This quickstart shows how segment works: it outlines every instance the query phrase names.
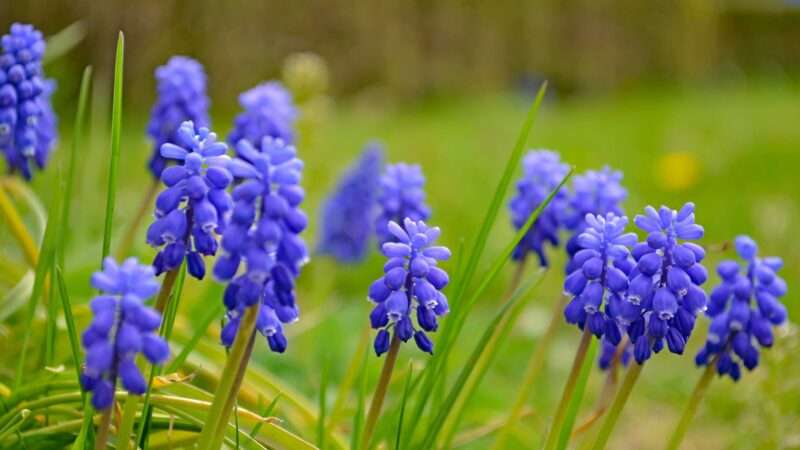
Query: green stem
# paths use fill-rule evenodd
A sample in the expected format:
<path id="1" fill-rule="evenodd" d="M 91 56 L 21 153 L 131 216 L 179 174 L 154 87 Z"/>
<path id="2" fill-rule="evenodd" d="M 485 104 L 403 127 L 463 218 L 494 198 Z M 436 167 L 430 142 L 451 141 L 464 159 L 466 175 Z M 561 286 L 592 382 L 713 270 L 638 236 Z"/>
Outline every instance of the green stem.
<path id="1" fill-rule="evenodd" d="M 260 303 L 247 308 L 241 320 L 237 334 L 233 344 L 217 388 L 215 392 L 214 399 L 198 442 L 200 450 L 215 450 L 221 448 L 225 434 L 227 422 L 233 405 L 238 395 L 255 338 L 255 327 L 259 311 Z"/>
<path id="2" fill-rule="evenodd" d="M 629 368 L 611 407 L 608 412 L 600 430 L 597 438 L 592 448 L 594 450 L 603 450 L 605 447 L 612 432 L 636 382 L 644 366 L 634 362 Z"/>
<path id="3" fill-rule="evenodd" d="M 558 439 L 570 402 L 575 390 L 577 381 L 586 358 L 586 356 L 592 336 L 588 326 L 585 325 L 578 348 L 574 357 L 573 364 L 566 383 L 551 426 L 546 439 L 545 450 L 551 450 L 555 448 L 558 442 Z"/>
<path id="4" fill-rule="evenodd" d="M 560 323 L 560 319 L 567 297 L 562 295 L 555 303 L 548 326 L 544 334 L 538 343 L 528 362 L 517 397 L 507 420 L 499 432 L 493 447 L 494 450 L 502 450 L 506 446 L 511 430 L 520 418 L 535 381 L 541 372 L 544 366 L 545 357 L 549 349 L 551 342 Z"/>
<path id="5" fill-rule="evenodd" d="M 112 400 L 112 405 L 103 412 L 101 416 L 101 420 L 96 433 L 95 442 L 95 450 L 105 450 L 107 443 L 111 421 L 111 417 L 113 412 L 114 406 Z"/>
<path id="6" fill-rule="evenodd" d="M 361 443 L 359 450 L 369 450 L 369 446 L 375 426 L 379 417 L 388 388 L 391 377 L 399 351 L 400 340 L 395 332 L 383 366 L 376 390 L 371 402 L 370 407 L 366 421 Z"/>
<path id="7" fill-rule="evenodd" d="M 672 435 L 666 448 L 668 450 L 677 450 L 682 442 L 684 438 L 689 426 L 695 415 L 700 403 L 703 398 L 712 379 L 716 368 L 716 358 L 713 358 L 708 364 L 697 384 L 675 430 Z"/>
<path id="8" fill-rule="evenodd" d="M 158 192 L 159 182 L 156 178 L 150 185 L 144 196 L 133 218 L 133 220 L 129 225 L 117 249 L 117 256 L 118 260 L 123 260 L 128 254 L 132 246 L 143 219 L 147 216 L 156 195 Z"/>

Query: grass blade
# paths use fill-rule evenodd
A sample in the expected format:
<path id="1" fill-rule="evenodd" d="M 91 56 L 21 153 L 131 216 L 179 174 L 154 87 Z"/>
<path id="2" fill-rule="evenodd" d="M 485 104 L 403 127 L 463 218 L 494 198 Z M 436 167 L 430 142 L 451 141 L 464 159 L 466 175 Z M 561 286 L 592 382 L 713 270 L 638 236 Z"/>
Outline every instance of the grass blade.
<path id="1" fill-rule="evenodd" d="M 319 398 L 319 411 L 317 421 L 317 441 L 319 449 L 325 448 L 326 418 L 326 407 L 327 409 L 326 401 L 330 366 L 329 362 L 323 357 Z"/>
<path id="2" fill-rule="evenodd" d="M 353 428 L 351 439 L 351 444 L 350 448 L 353 450 L 357 450 L 361 441 L 362 429 L 363 427 L 367 387 L 367 378 L 368 364 L 367 364 L 369 352 L 364 352 L 359 378 L 359 388 L 357 398 L 357 407 L 354 415 Z"/>
<path id="3" fill-rule="evenodd" d="M 281 397 L 280 393 L 275 396 L 268 406 L 263 411 L 260 416 L 266 417 L 270 417 L 274 411 Z M 264 423 L 265 422 L 259 422 L 252 430 L 250 434 L 251 437 L 255 438 L 258 434 Z"/>
<path id="4" fill-rule="evenodd" d="M 598 345 L 598 339 L 592 339 L 586 358 L 586 362 L 581 369 L 576 385 L 575 391 L 570 401 L 567 411 L 559 436 L 557 447 L 558 450 L 564 450 L 568 445 L 580 406 L 590 374 L 593 368 Z"/>
<path id="5" fill-rule="evenodd" d="M 124 34 L 120 31 L 118 37 L 114 70 L 114 76 L 111 129 L 111 155 L 109 165 L 108 184 L 107 191 L 106 210 L 102 248 L 102 257 L 100 261 L 110 254 L 111 237 L 114 211 L 115 207 L 118 167 L 120 152 L 120 145 L 122 118 L 123 77 L 124 55 Z"/>
<path id="6" fill-rule="evenodd" d="M 195 332 L 187 343 L 182 348 L 178 356 L 176 356 L 165 370 L 166 373 L 172 373 L 177 371 L 185 362 L 188 357 L 195 348 L 206 332 L 213 321 L 220 318 L 224 312 L 224 305 L 220 302 L 216 302 L 215 305 L 195 328 Z"/>
<path id="7" fill-rule="evenodd" d="M 84 40 L 89 29 L 83 20 L 79 20 L 69 25 L 47 39 L 46 51 L 42 59 L 42 64 L 46 65 L 55 60 L 68 53 Z"/>
<path id="8" fill-rule="evenodd" d="M 395 450 L 400 450 L 401 441 L 403 425 L 407 401 L 409 397 L 412 385 L 413 375 L 413 366 L 412 362 L 409 362 L 409 367 L 405 385 L 404 392 L 401 404 L 398 422 L 397 432 L 395 442 Z"/>
<path id="9" fill-rule="evenodd" d="M 444 431 L 446 449 L 449 445 L 466 401 L 474 392 L 497 353 L 497 349 L 516 321 L 526 303 L 518 301 L 529 293 L 543 278 L 541 276 L 526 283 L 515 292 L 501 309 L 484 332 L 442 405 L 437 408 L 438 412 L 433 421 L 428 427 L 428 432 L 420 448 L 434 448 L 437 436 Z M 447 419 L 451 413 L 455 413 L 454 420 L 445 426 Z"/>
<path id="10" fill-rule="evenodd" d="M 81 376 L 81 362 L 79 342 L 79 338 L 72 311 L 71 302 L 61 268 L 57 265 L 55 269 L 55 277 L 63 310 L 70 343 L 70 348 L 73 358 L 73 362 L 76 372 L 76 378 L 79 384 Z"/>

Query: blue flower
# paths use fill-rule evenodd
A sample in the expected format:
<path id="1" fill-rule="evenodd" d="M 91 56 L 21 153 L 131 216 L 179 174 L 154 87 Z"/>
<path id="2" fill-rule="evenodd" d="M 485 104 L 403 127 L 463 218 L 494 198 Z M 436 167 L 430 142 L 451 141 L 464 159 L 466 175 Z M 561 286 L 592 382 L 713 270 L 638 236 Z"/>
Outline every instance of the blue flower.
<path id="1" fill-rule="evenodd" d="M 244 111 L 236 117 L 234 127 L 228 138 L 228 142 L 236 146 L 240 140 L 247 139 L 254 147 L 260 145 L 265 137 L 280 139 L 288 144 L 294 143 L 294 124 L 298 114 L 290 93 L 281 83 L 274 81 L 263 83 L 241 94 L 239 98 L 239 102 Z"/>
<path id="2" fill-rule="evenodd" d="M 615 318 L 616 312 L 628 288 L 628 273 L 631 269 L 629 248 L 637 241 L 634 233 L 624 233 L 628 221 L 627 217 L 619 217 L 609 212 L 605 217 L 598 215 L 587 214 L 585 219 L 587 226 L 577 239 L 578 244 L 581 248 L 574 257 L 577 268 L 565 278 L 564 289 L 566 294 L 572 297 L 564 312 L 566 321 L 584 330 L 586 326 L 596 337 L 603 337 L 613 345 L 620 344 L 622 333 L 620 327 Z"/>
<path id="3" fill-rule="evenodd" d="M 139 352 L 153 364 L 162 364 L 169 357 L 169 346 L 156 332 L 162 319 L 159 313 L 143 304 L 158 291 L 158 287 L 152 267 L 139 264 L 135 258 L 129 258 L 120 266 L 111 257 L 104 259 L 103 270 L 94 273 L 91 279 L 92 286 L 103 292 L 91 301 L 90 306 L 94 317 L 82 336 L 82 344 L 86 353 L 86 360 L 83 367 L 81 381 L 84 389 L 92 392 L 92 402 L 95 408 L 101 410 L 112 405 L 117 377 L 121 378 L 122 386 L 130 393 L 140 395 L 146 391 L 147 383 L 136 365 L 135 358 Z"/>
<path id="4" fill-rule="evenodd" d="M 217 248 L 216 235 L 224 231 L 226 215 L 230 212 L 232 205 L 231 197 L 226 190 L 233 178 L 227 167 L 230 159 L 226 154 L 227 146 L 222 142 L 216 142 L 216 134 L 205 128 L 196 129 L 190 120 L 180 126 L 176 135 L 176 143 L 167 142 L 161 146 L 161 157 L 183 163 L 165 168 L 160 177 L 166 188 L 156 199 L 155 220 L 147 230 L 147 242 L 152 246 L 160 249 L 153 264 L 157 274 L 176 269 L 186 257 L 189 274 L 201 280 L 205 274 L 204 256 L 215 255 Z"/>
<path id="5" fill-rule="evenodd" d="M 787 283 L 776 273 L 783 267 L 783 261 L 776 257 L 757 257 L 757 244 L 749 236 L 738 236 L 734 242 L 738 254 L 746 264 L 742 265 L 732 260 L 723 261 L 718 266 L 717 271 L 721 278 L 721 282 L 711 293 L 707 314 L 712 320 L 705 345 L 696 356 L 696 364 L 701 365 L 716 364 L 718 375 L 727 375 L 737 381 L 741 374 L 740 363 L 752 371 L 759 363 L 759 347 L 770 348 L 773 343 L 772 327 L 783 324 L 787 318 L 787 310 L 779 299 L 787 293 Z"/>
<path id="6" fill-rule="evenodd" d="M 276 352 L 284 352 L 288 344 L 281 325 L 297 321 L 299 314 L 295 299 L 295 281 L 302 265 L 308 261 L 308 253 L 300 234 L 307 227 L 307 218 L 300 208 L 305 193 L 300 185 L 303 163 L 297 158 L 295 148 L 279 139 L 265 137 L 258 149 L 247 140 L 241 140 L 236 147 L 237 156 L 229 166 L 234 176 L 243 180 L 233 191 L 234 206 L 230 221 L 222 239 L 223 252 L 215 264 L 214 273 L 219 280 L 229 281 L 224 297 L 228 321 L 221 333 L 221 340 L 224 346 L 232 346 L 242 316 L 246 308 L 261 302 L 256 328 L 266 338 L 271 349 Z M 242 274 L 236 275 L 241 265 L 246 266 Z"/>
<path id="7" fill-rule="evenodd" d="M 380 193 L 378 199 L 380 211 L 376 221 L 376 233 L 380 244 L 397 240 L 388 229 L 388 222 L 393 221 L 401 224 L 408 217 L 411 221 L 427 220 L 430 216 L 431 212 L 429 207 L 425 203 L 424 178 L 420 166 L 400 163 L 387 166 L 380 180 Z"/>
<path id="8" fill-rule="evenodd" d="M 706 254 L 702 247 L 689 241 L 701 238 L 704 233 L 703 227 L 695 223 L 694 203 L 687 203 L 678 211 L 662 206 L 658 211 L 648 205 L 645 215 L 637 215 L 635 219 L 637 226 L 648 234 L 646 240 L 635 245 L 631 252 L 637 263 L 629 275 L 630 281 L 627 296 L 617 312 L 618 322 L 625 324 L 629 338 L 634 345 L 634 355 L 639 365 L 650 358 L 652 352 L 659 352 L 666 345 L 672 353 L 682 354 L 693 329 L 698 312 L 706 308 L 706 295 L 701 286 L 707 279 L 707 272 L 701 262 Z"/>
<path id="9" fill-rule="evenodd" d="M 578 237 L 582 232 L 586 225 L 584 218 L 586 214 L 594 214 L 604 216 L 610 212 L 618 216 L 623 216 L 624 212 L 621 204 L 627 197 L 627 190 L 620 184 L 623 176 L 620 171 L 616 171 L 606 166 L 601 171 L 589 170 L 573 178 L 572 185 L 572 191 L 569 197 L 567 206 L 559 210 L 562 214 L 561 221 L 566 228 L 571 231 L 571 236 L 567 243 L 566 248 L 569 258 L 566 272 L 570 273 L 576 268 L 571 259 L 574 254 L 581 249 L 577 241 Z"/>
<path id="10" fill-rule="evenodd" d="M 16 23 L 11 26 L 10 33 L 2 37 L 2 53 L 0 57 L 0 150 L 5 156 L 9 172 L 19 172 L 25 179 L 30 180 L 32 176 L 31 162 L 40 169 L 44 169 L 56 138 L 56 118 L 51 106 L 50 97 L 55 88 L 55 83 L 44 78 L 41 60 L 45 50 L 45 42 L 41 33 L 30 25 Z"/>
<path id="11" fill-rule="evenodd" d="M 206 94 L 206 75 L 202 65 L 192 58 L 181 56 L 174 56 L 164 65 L 157 68 L 155 74 L 157 85 L 157 100 L 151 112 L 151 116 L 147 131 L 154 144 L 154 150 L 149 163 L 149 169 L 156 178 L 160 178 L 162 172 L 167 164 L 167 159 L 161 156 L 160 149 L 164 143 L 178 144 L 177 131 L 184 121 L 192 121 L 197 128 L 210 127 L 208 114 L 209 100 Z"/>
<path id="12" fill-rule="evenodd" d="M 529 151 L 523 161 L 523 176 L 517 183 L 517 195 L 513 197 L 509 205 L 511 212 L 513 226 L 518 230 L 524 226 L 530 216 L 559 184 L 569 171 L 569 166 L 561 162 L 558 154 L 547 150 Z M 528 252 L 534 252 L 538 257 L 541 266 L 548 266 L 548 260 L 544 251 L 544 244 L 547 242 L 556 247 L 559 243 L 558 233 L 561 226 L 560 218 L 563 214 L 562 210 L 567 197 L 567 190 L 562 188 L 539 216 L 514 250 L 512 256 L 514 260 L 521 261 L 527 256 Z"/>
<path id="13" fill-rule="evenodd" d="M 396 242 L 387 242 L 382 245 L 382 252 L 388 259 L 384 266 L 384 275 L 370 285 L 368 297 L 375 305 L 370 315 L 371 328 L 379 330 L 374 344 L 374 348 L 378 356 L 388 351 L 390 344 L 389 330 L 394 328 L 394 336 L 405 342 L 413 337 L 418 347 L 424 352 L 433 353 L 433 344 L 425 332 L 434 332 L 438 327 L 437 318 L 447 313 L 449 309 L 446 297 L 441 291 L 449 283 L 449 277 L 445 271 L 437 266 L 439 261 L 447 260 L 450 256 L 450 250 L 446 247 L 434 245 L 440 233 L 439 227 L 430 227 L 423 222 L 405 218 L 403 228 L 396 222 L 390 221 L 387 226 L 387 230 L 395 238 Z M 416 327 L 412 318 L 413 313 L 416 317 Z"/>
<path id="14" fill-rule="evenodd" d="M 361 261 L 365 257 L 372 233 L 372 225 L 376 211 L 380 172 L 383 159 L 383 151 L 379 145 L 372 144 L 367 146 L 359 160 L 341 178 L 335 190 L 324 203 L 322 209 L 322 220 L 318 251 L 322 254 L 329 254 L 341 262 L 350 263 Z"/>
<path id="15" fill-rule="evenodd" d="M 601 370 L 608 370 L 611 366 L 615 358 L 619 358 L 619 362 L 624 366 L 628 365 L 633 355 L 633 346 L 627 339 L 624 344 L 613 344 L 605 335 L 601 340 L 600 354 L 598 358 L 598 364 Z M 619 356 L 616 352 L 620 352 Z"/>

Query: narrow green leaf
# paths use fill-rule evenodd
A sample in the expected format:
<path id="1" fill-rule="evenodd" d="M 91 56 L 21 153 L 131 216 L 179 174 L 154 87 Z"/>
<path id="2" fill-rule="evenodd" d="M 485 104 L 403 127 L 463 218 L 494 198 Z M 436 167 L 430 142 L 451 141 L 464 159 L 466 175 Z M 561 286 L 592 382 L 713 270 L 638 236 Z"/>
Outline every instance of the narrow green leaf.
<path id="1" fill-rule="evenodd" d="M 118 37 L 114 70 L 114 78 L 111 125 L 111 153 L 109 165 L 106 207 L 103 241 L 102 246 L 102 259 L 109 255 L 110 251 L 112 227 L 116 196 L 117 176 L 120 151 L 120 144 L 122 120 L 123 71 L 124 59 L 124 34 L 120 31 Z"/>
<path id="2" fill-rule="evenodd" d="M 216 302 L 213 307 L 209 309 L 208 313 L 195 328 L 194 333 L 186 344 L 182 347 L 181 351 L 171 362 L 165 369 L 165 373 L 172 373 L 177 371 L 185 362 L 188 357 L 192 352 L 205 334 L 211 324 L 215 319 L 219 319 L 224 314 L 224 305 L 220 302 Z"/>
<path id="3" fill-rule="evenodd" d="M 525 303 L 518 301 L 522 298 L 526 298 L 528 293 L 541 282 L 541 276 L 528 282 L 517 290 L 502 307 L 480 338 L 442 405 L 437 409 L 437 413 L 433 421 L 428 427 L 428 432 L 420 448 L 434 448 L 437 436 L 444 430 L 445 421 L 452 412 L 456 414 L 454 422 L 445 436 L 445 448 L 447 448 L 457 425 L 465 400 L 459 403 L 459 398 L 469 398 L 474 392 L 497 353 L 498 348 L 521 312 Z"/>
<path id="4" fill-rule="evenodd" d="M 395 450 L 400 450 L 401 441 L 405 412 L 408 398 L 409 398 L 411 390 L 413 377 L 413 365 L 410 360 L 409 365 L 408 374 L 406 380 L 403 397 L 402 399 L 399 416 L 395 442 Z"/>
<path id="5" fill-rule="evenodd" d="M 59 292 L 59 296 L 62 306 L 67 327 L 74 368 L 76 372 L 76 379 L 80 386 L 81 376 L 81 362 L 79 342 L 79 338 L 72 311 L 71 302 L 61 268 L 57 265 L 55 271 L 55 277 Z"/>
<path id="6" fill-rule="evenodd" d="M 573 396 L 570 401 L 564 421 L 560 431 L 557 449 L 562 450 L 566 449 L 576 420 L 585 391 L 588 380 L 594 366 L 595 355 L 597 351 L 598 343 L 598 339 L 592 339 L 590 346 L 587 352 L 586 361 L 581 369 Z"/>
<path id="7" fill-rule="evenodd" d="M 317 444 L 320 449 L 325 448 L 326 416 L 326 409 L 327 407 L 326 402 L 330 365 L 326 358 L 323 356 L 319 397 L 319 411 L 317 421 Z"/>
<path id="8" fill-rule="evenodd" d="M 45 53 L 42 59 L 42 64 L 46 65 L 62 56 L 66 54 L 74 48 L 84 40 L 89 30 L 84 20 L 79 20 L 69 25 L 47 39 L 47 44 Z"/>
<path id="9" fill-rule="evenodd" d="M 367 374 L 368 370 L 368 364 L 367 364 L 369 352 L 364 352 L 359 378 L 359 386 L 357 398 L 357 406 L 353 422 L 353 429 L 351 437 L 351 444 L 350 448 L 353 450 L 358 450 L 361 440 L 361 436 L 363 428 L 368 378 Z"/>

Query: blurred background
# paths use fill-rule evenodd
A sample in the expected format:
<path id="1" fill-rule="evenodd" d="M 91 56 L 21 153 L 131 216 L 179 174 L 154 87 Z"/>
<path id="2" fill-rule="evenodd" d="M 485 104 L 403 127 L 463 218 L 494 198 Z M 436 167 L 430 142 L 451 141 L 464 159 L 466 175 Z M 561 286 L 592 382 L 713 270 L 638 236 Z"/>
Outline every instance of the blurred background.
<path id="1" fill-rule="evenodd" d="M 191 55 L 206 66 L 214 129 L 225 135 L 238 108 L 237 94 L 267 79 L 282 79 L 294 91 L 302 111 L 299 152 L 306 162 L 307 211 L 312 221 L 306 238 L 313 247 L 320 204 L 342 171 L 372 138 L 384 142 L 388 159 L 422 164 L 434 223 L 442 227 L 444 242 L 454 248 L 475 235 L 530 102 L 543 79 L 551 85 L 529 145 L 555 149 L 580 172 L 607 164 L 624 172 L 629 195 L 625 210 L 633 216 L 646 205 L 697 203 L 698 222 L 705 226 L 710 266 L 733 255 L 726 245 L 739 233 L 748 233 L 760 243 L 762 253 L 784 257 L 791 324 L 780 331 L 774 349 L 764 353 L 761 367 L 738 383 L 717 379 L 687 438 L 685 449 L 800 449 L 800 337 L 795 323 L 800 319 L 800 181 L 800 2 L 792 0 L 678 0 L 645 3 L 637 0 L 363 1 L 348 0 L 248 1 L 0 0 L 0 30 L 15 21 L 30 22 L 50 36 L 66 28 L 78 45 L 49 63 L 45 71 L 59 83 L 54 102 L 61 115 L 62 143 L 68 143 L 81 70 L 90 63 L 96 70 L 91 137 L 82 153 L 69 278 L 79 303 L 91 297 L 86 280 L 98 261 L 106 180 L 110 78 L 118 29 L 126 36 L 122 170 L 115 225 L 122 232 L 138 206 L 147 174 L 145 164 L 151 150 L 144 128 L 155 96 L 153 70 L 175 54 Z M 312 400 L 318 396 L 321 365 L 330 367 L 333 385 L 342 377 L 357 341 L 367 313 L 366 286 L 380 274 L 381 258 L 374 252 L 363 265 L 343 267 L 316 257 L 298 281 L 304 319 L 290 330 L 290 353 L 278 359 L 260 348 L 253 361 Z M 469 406 L 456 441 L 460 448 L 481 449 L 491 446 L 495 423 L 506 415 L 528 356 L 542 334 L 561 287 L 563 256 L 555 249 L 553 265 Z M 691 359 L 705 338 L 706 322 L 700 323 L 684 356 L 661 354 L 647 365 L 610 447 L 616 449 L 660 449 L 700 374 Z M 534 448 L 560 394 L 578 338 L 578 330 L 562 325 L 525 418 L 513 432 L 514 448 Z M 456 366 L 466 357 L 499 304 L 512 270 L 510 266 L 473 313 Z M 217 302 L 220 289 L 189 281 L 179 328 L 185 339 L 208 302 Z M 497 255 L 513 234 L 505 211 L 491 234 L 487 256 Z M 598 370 L 590 380 L 581 417 L 588 415 L 604 382 Z M 45 199 L 58 188 L 48 176 L 37 176 L 32 187 Z M 141 240 L 133 252 L 148 261 L 154 254 Z M 425 356 L 407 348 L 400 356 L 424 364 Z M 403 384 L 392 386 L 390 406 L 398 403 Z M 215 326 L 206 339 L 210 349 L 218 340 Z M 372 384 L 380 362 L 371 358 Z"/>

